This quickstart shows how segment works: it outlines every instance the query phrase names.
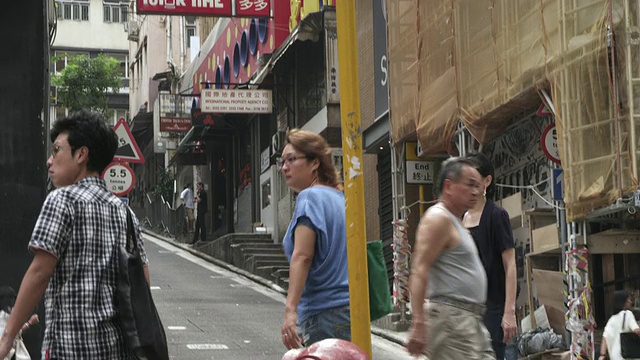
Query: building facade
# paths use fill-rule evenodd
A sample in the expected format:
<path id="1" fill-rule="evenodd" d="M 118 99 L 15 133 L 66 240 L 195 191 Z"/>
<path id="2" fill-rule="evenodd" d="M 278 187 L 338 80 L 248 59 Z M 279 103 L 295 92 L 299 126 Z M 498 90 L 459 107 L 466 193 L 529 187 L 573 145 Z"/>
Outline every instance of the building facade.
<path id="1" fill-rule="evenodd" d="M 111 94 L 108 99 L 109 119 L 113 124 L 120 118 L 128 119 L 129 105 L 129 85 L 130 75 L 128 65 L 128 44 L 126 28 L 128 15 L 128 3 L 111 0 L 61 0 L 56 2 L 56 11 L 57 23 L 54 41 L 51 47 L 52 64 L 51 69 L 51 74 L 59 74 L 65 67 L 70 59 L 78 55 L 86 55 L 92 58 L 101 54 L 114 58 L 120 62 L 120 74 L 122 78 L 122 86 L 117 94 Z M 50 106 L 50 118 L 52 123 L 57 118 L 65 116 L 67 111 L 63 104 L 58 103 L 56 87 L 51 87 Z"/>

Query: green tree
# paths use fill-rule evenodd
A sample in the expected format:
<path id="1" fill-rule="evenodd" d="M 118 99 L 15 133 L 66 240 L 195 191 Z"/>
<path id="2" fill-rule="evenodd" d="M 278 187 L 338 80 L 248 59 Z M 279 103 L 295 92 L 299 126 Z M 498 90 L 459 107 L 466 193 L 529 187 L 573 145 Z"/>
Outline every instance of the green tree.
<path id="1" fill-rule="evenodd" d="M 172 205 L 173 201 L 174 183 L 174 179 L 170 171 L 166 168 L 162 166 L 158 166 L 157 171 L 157 181 L 156 185 L 154 189 L 154 196 L 158 197 L 162 196 L 168 203 Z"/>
<path id="2" fill-rule="evenodd" d="M 117 93 L 122 86 L 119 61 L 114 58 L 100 54 L 98 57 L 90 58 L 86 55 L 79 55 L 70 59 L 64 69 L 57 75 L 53 76 L 52 80 L 52 84 L 58 86 L 58 100 L 71 111 L 79 110 L 84 108 L 107 114 L 107 103 L 108 95 Z M 54 57 L 54 62 L 58 59 Z"/>

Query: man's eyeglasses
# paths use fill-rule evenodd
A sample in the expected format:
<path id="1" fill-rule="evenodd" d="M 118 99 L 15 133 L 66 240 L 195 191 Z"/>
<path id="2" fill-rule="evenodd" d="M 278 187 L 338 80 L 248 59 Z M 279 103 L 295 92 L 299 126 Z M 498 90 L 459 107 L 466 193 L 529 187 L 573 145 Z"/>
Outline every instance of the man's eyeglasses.
<path id="1" fill-rule="evenodd" d="M 51 157 L 55 158 L 58 153 L 63 149 L 62 147 L 58 145 L 53 145 L 50 152 Z"/>
<path id="2" fill-rule="evenodd" d="M 277 158 L 276 162 L 277 170 L 281 170 L 285 164 L 290 167 L 294 162 L 300 159 L 312 159 L 313 157 L 314 156 L 305 155 L 301 156 L 293 156 L 285 158 Z"/>

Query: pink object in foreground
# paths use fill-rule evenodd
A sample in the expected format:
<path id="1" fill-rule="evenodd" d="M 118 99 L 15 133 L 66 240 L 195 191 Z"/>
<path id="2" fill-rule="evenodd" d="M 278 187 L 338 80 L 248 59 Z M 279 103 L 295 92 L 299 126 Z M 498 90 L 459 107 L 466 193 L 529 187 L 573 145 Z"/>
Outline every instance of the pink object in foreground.
<path id="1" fill-rule="evenodd" d="M 367 354 L 354 344 L 348 341 L 339 339 L 326 339 L 309 346 L 311 347 L 300 349 L 293 349 L 287 352 L 281 360 L 365 360 L 369 360 Z"/>

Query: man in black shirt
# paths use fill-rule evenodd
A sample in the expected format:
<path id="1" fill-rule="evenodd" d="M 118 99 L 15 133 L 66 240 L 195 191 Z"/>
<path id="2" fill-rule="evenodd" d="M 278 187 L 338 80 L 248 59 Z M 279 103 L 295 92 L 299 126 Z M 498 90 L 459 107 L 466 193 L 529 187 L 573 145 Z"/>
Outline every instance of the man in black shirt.
<path id="1" fill-rule="evenodd" d="M 206 241 L 206 234 L 205 215 L 208 210 L 207 197 L 206 191 L 204 189 L 204 184 L 201 182 L 197 182 L 197 195 L 195 199 L 197 206 L 197 216 L 196 220 L 194 236 L 192 242 L 192 244 L 198 241 L 198 233 L 202 242 Z"/>

